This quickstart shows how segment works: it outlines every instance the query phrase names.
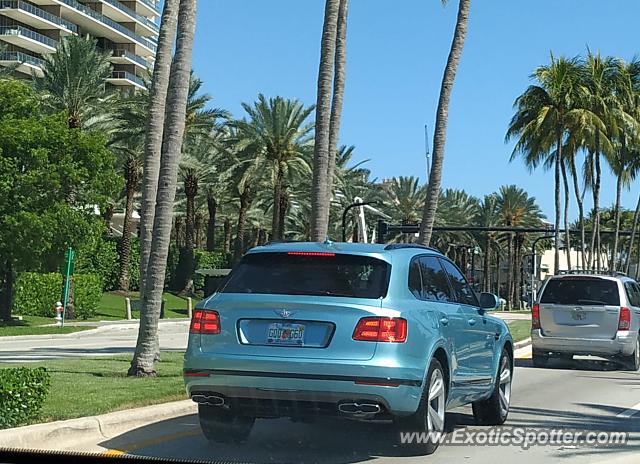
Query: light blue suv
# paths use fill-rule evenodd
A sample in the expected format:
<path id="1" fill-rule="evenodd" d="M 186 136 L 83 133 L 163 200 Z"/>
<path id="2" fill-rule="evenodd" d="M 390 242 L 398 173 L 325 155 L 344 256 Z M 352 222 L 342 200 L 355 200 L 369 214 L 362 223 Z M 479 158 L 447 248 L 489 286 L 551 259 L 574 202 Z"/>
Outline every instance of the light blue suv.
<path id="1" fill-rule="evenodd" d="M 502 424 L 508 416 L 513 368 L 513 342 L 506 323 L 487 314 L 499 305 L 496 296 L 484 292 L 478 298 L 456 266 L 436 250 L 413 244 L 375 245 L 327 242 L 323 243 L 277 243 L 251 249 L 233 271 L 221 290 L 200 303 L 194 312 L 184 364 L 184 377 L 189 396 L 199 404 L 199 418 L 204 435 L 213 442 L 241 442 L 247 438 L 256 418 L 288 417 L 298 420 L 324 414 L 364 420 L 394 420 L 401 431 L 443 432 L 446 409 L 472 403 L 477 422 L 489 425 Z M 434 452 L 439 440 L 429 439 L 422 445 L 426 453 Z"/>

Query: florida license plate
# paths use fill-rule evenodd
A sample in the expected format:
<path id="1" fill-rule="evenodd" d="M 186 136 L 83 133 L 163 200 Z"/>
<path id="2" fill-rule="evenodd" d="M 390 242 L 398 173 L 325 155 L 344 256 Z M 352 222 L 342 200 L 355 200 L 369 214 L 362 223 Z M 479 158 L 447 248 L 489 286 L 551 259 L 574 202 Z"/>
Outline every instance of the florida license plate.
<path id="1" fill-rule="evenodd" d="M 304 338 L 305 326 L 302 324 L 278 323 L 273 323 L 269 325 L 267 333 L 267 344 L 293 346 L 303 346 L 304 342 Z"/>

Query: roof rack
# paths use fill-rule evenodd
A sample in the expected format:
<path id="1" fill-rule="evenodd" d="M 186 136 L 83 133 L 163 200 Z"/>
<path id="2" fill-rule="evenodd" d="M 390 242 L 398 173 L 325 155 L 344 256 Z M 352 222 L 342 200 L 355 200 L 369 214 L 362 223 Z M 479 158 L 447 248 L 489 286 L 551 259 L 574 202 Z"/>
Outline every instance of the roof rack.
<path id="1" fill-rule="evenodd" d="M 413 248 L 414 249 L 424 249 L 440 253 L 440 251 L 436 248 L 424 245 L 412 243 L 391 243 L 393 244 L 386 245 L 384 249 L 385 250 L 409 249 Z"/>
<path id="2" fill-rule="evenodd" d="M 582 269 L 581 269 L 574 269 L 570 270 L 561 270 L 557 271 L 555 275 L 579 275 L 583 274 L 596 275 L 602 275 L 618 277 L 617 276 L 625 277 L 628 275 L 623 272 L 607 270 Z"/>

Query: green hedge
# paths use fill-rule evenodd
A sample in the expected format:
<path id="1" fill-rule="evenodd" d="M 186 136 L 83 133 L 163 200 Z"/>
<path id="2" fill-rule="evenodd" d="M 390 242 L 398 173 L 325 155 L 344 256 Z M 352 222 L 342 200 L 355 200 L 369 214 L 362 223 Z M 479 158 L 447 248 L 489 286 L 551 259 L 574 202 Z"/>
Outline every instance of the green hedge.
<path id="1" fill-rule="evenodd" d="M 50 377 L 44 368 L 32 369 L 21 367 L 0 369 L 0 429 L 14 427 L 26 424 L 38 415 L 48 392 L 50 384 Z"/>
<path id="2" fill-rule="evenodd" d="M 50 317 L 55 317 L 54 306 L 56 301 L 62 300 L 63 286 L 63 276 L 58 273 L 43 274 L 39 273 L 22 273 L 17 277 L 14 290 L 13 312 L 17 314 Z M 100 277 L 94 274 L 75 274 L 73 278 L 74 304 L 74 312 L 76 317 L 86 319 L 94 316 L 98 307 L 102 293 L 102 281 Z"/>
<path id="3" fill-rule="evenodd" d="M 221 252 L 210 252 L 202 250 L 194 250 L 195 260 L 195 270 L 204 269 L 220 269 L 225 267 L 227 263 L 227 258 L 225 254 Z M 195 273 L 194 278 L 194 286 L 196 290 L 204 290 L 205 282 L 204 276 Z"/>

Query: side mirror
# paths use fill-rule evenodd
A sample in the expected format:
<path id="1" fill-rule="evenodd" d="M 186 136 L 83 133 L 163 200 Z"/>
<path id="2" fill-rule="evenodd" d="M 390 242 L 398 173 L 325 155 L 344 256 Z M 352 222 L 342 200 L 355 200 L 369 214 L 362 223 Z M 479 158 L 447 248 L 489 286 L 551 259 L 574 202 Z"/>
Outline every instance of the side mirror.
<path id="1" fill-rule="evenodd" d="M 480 294 L 480 308 L 486 311 L 492 311 L 498 309 L 500 306 L 500 302 L 499 298 L 495 295 L 491 293 L 484 292 Z"/>

